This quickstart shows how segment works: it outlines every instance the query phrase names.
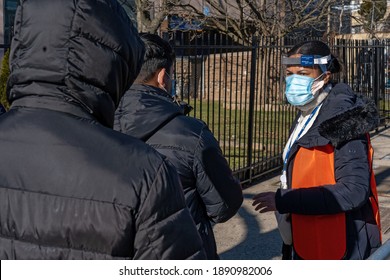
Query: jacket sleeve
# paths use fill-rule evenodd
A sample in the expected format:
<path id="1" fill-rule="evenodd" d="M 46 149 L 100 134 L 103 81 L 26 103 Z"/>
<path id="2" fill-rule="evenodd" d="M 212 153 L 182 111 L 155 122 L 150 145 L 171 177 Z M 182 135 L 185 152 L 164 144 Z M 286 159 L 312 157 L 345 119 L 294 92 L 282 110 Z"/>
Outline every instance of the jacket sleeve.
<path id="1" fill-rule="evenodd" d="M 141 204 L 139 213 L 136 219 L 136 230 L 134 259 L 205 259 L 205 255 L 202 243 L 194 222 L 185 203 L 183 192 L 176 171 L 172 165 L 167 162 L 163 162 L 159 169 L 157 174 L 146 198 Z"/>
<path id="2" fill-rule="evenodd" d="M 242 189 L 238 180 L 233 175 L 228 163 L 224 157 L 217 141 L 206 125 L 202 130 L 199 140 L 199 143 L 194 156 L 194 173 L 196 177 L 196 187 L 205 205 L 208 217 L 215 223 L 225 222 L 226 221 L 236 214 L 243 201 Z"/>
<path id="3" fill-rule="evenodd" d="M 335 150 L 335 174 L 336 184 L 300 189 L 278 190 L 276 194 L 276 207 L 280 213 L 288 213 L 320 215 L 323 214 L 332 214 L 354 210 L 367 203 L 370 192 L 370 176 L 366 140 L 362 139 L 352 140 L 343 145 Z"/>

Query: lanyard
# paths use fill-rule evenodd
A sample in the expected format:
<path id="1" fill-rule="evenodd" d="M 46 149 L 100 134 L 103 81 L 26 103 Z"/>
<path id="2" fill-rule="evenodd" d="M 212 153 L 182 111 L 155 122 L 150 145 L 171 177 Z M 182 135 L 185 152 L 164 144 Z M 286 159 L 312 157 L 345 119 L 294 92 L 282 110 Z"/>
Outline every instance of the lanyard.
<path id="1" fill-rule="evenodd" d="M 286 153 L 286 155 L 284 161 L 283 168 L 283 172 L 285 172 L 287 167 L 287 162 L 290 154 L 291 148 L 300 137 L 307 126 L 308 124 L 316 113 L 319 108 L 322 105 L 320 104 L 312 111 L 305 123 L 299 132 L 293 143 L 290 144 Z"/>

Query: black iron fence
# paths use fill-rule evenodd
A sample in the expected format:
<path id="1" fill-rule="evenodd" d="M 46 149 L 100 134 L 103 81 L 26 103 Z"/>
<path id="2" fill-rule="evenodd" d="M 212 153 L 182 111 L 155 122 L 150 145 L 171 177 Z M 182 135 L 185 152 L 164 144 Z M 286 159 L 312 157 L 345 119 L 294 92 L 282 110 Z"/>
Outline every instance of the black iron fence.
<path id="1" fill-rule="evenodd" d="M 284 98 L 284 78 L 280 60 L 282 55 L 298 41 L 284 39 L 276 40 L 269 38 L 251 38 L 250 42 L 238 42 L 219 34 L 195 34 L 178 32 L 173 34 L 165 34 L 174 46 L 177 55 L 175 77 L 177 82 L 176 93 L 195 108 L 190 115 L 204 120 L 209 126 L 218 140 L 225 156 L 242 183 L 248 183 L 269 173 L 279 170 L 282 165 L 281 156 L 288 137 L 288 131 L 297 112 Z M 390 40 L 334 40 L 330 43 L 333 53 L 343 62 L 344 70 L 334 78 L 338 81 L 348 83 L 357 92 L 373 98 L 380 112 L 382 127 L 390 123 Z"/>
<path id="2" fill-rule="evenodd" d="M 282 55 L 298 41 L 288 40 L 274 40 L 270 38 L 252 38 L 251 43 L 237 42 L 218 34 L 195 34 L 177 32 L 168 36 L 175 48 L 177 56 L 175 75 L 177 82 L 176 93 L 195 108 L 190 115 L 204 120 L 217 138 L 224 153 L 236 175 L 240 178 L 241 182 L 246 183 L 280 169 L 282 164 L 281 157 L 284 146 L 288 138 L 288 131 L 297 112 L 284 98 L 284 78 L 280 60 Z M 333 52 L 343 63 L 343 72 L 334 77 L 336 81 L 348 83 L 356 92 L 369 96 L 375 100 L 381 116 L 381 125 L 388 125 L 390 117 L 390 40 L 333 40 L 330 44 Z"/>

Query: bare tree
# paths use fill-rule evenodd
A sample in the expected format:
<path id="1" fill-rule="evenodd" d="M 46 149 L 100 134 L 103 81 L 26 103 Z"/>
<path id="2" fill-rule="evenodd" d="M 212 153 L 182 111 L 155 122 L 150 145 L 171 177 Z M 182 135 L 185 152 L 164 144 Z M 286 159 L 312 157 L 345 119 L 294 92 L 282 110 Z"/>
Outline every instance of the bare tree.
<path id="1" fill-rule="evenodd" d="M 338 0 L 309 0 L 305 1 L 297 0 L 159 0 L 155 1 L 149 0 L 120 0 L 124 6 L 133 7 L 133 11 L 136 16 L 137 25 L 140 32 L 148 32 L 155 33 L 163 26 L 166 19 L 170 16 L 178 16 L 184 21 L 191 22 L 195 20 L 200 23 L 204 28 L 209 29 L 217 30 L 232 37 L 236 37 L 245 41 L 253 35 L 273 36 L 279 38 L 298 29 L 320 29 L 325 32 L 329 15 L 331 11 L 330 7 L 335 4 Z"/>
<path id="2" fill-rule="evenodd" d="M 279 38 L 299 29 L 316 29 L 320 28 L 325 33 L 328 17 L 331 11 L 330 7 L 335 4 L 338 0 L 309 0 L 305 1 L 297 0 L 200 0 L 188 0 L 186 1 L 180 1 L 180 6 L 174 11 L 180 14 L 180 12 L 188 16 L 190 14 L 198 19 L 203 21 L 203 25 L 207 28 L 215 29 L 230 36 L 236 36 L 245 41 L 253 35 L 273 36 Z"/>
<path id="3" fill-rule="evenodd" d="M 364 30 L 370 34 L 374 39 L 375 33 L 379 31 L 378 28 L 379 25 L 384 18 L 386 13 L 387 7 L 387 0 L 364 0 L 360 6 L 360 8 L 358 12 L 359 16 L 357 20 L 362 23 Z M 386 24 L 386 19 L 384 23 Z"/>
<path id="4" fill-rule="evenodd" d="M 181 0 L 155 0 L 157 1 L 149 0 L 118 0 L 126 10 L 137 27 L 140 32 L 155 33 L 162 28 L 167 28 L 167 26 L 164 27 L 167 17 L 171 14 L 173 9 L 176 5 L 180 5 Z"/>

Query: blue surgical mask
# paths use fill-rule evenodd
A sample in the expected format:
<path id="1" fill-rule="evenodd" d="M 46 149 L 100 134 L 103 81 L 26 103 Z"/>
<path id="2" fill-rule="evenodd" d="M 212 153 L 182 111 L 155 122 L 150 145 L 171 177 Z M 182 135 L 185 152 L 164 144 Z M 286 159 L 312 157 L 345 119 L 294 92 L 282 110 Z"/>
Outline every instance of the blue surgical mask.
<path id="1" fill-rule="evenodd" d="M 304 105 L 308 103 L 315 98 L 312 92 L 312 86 L 316 79 L 306 76 L 293 74 L 286 77 L 286 89 L 285 93 L 288 101 L 291 105 L 297 106 Z"/>

